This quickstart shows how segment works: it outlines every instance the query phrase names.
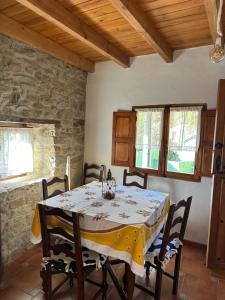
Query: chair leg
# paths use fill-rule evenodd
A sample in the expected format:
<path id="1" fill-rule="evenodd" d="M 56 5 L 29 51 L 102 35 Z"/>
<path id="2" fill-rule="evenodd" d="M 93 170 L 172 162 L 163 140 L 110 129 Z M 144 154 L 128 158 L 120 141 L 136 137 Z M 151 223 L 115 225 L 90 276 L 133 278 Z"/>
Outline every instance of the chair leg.
<path id="1" fill-rule="evenodd" d="M 73 279 L 75 278 L 71 277 L 70 276 L 69 282 L 70 288 L 73 288 L 74 284 Z"/>
<path id="2" fill-rule="evenodd" d="M 127 295 L 127 300 L 129 300 L 133 298 L 133 295 L 135 283 L 135 275 L 131 270 L 130 265 L 127 263 L 125 263 L 125 288 Z"/>
<path id="3" fill-rule="evenodd" d="M 176 295 L 177 295 L 178 290 L 179 274 L 180 268 L 181 254 L 181 250 L 179 250 L 177 256 L 176 254 L 175 263 L 174 275 L 173 286 L 173 294 Z"/>
<path id="4" fill-rule="evenodd" d="M 77 293 L 78 291 L 77 299 L 79 300 L 83 300 L 85 299 L 84 290 L 84 276 L 82 271 L 78 273 L 77 276 Z"/>
<path id="5" fill-rule="evenodd" d="M 51 274 L 51 270 L 50 268 L 46 268 L 46 270 L 41 270 L 40 274 L 42 279 L 42 285 L 45 297 L 46 300 L 51 300 L 52 298 L 52 285 Z"/>
<path id="6" fill-rule="evenodd" d="M 161 264 L 157 266 L 156 275 L 155 291 L 155 300 L 160 300 L 161 294 L 162 278 L 162 269 Z"/>
<path id="7" fill-rule="evenodd" d="M 107 271 L 106 266 L 103 265 L 102 268 L 102 284 L 103 288 L 102 295 L 102 300 L 106 300 L 107 298 L 108 283 L 107 282 Z"/>
<path id="8" fill-rule="evenodd" d="M 145 263 L 146 273 L 146 278 L 148 278 L 150 274 L 150 263 L 148 262 Z"/>

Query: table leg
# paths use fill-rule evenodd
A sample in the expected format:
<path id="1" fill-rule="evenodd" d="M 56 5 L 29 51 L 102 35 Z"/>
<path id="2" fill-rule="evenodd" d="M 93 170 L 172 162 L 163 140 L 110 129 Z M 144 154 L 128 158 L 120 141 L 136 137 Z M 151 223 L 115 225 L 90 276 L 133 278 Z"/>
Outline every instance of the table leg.
<path id="1" fill-rule="evenodd" d="M 127 300 L 132 300 L 133 298 L 134 287 L 135 281 L 135 275 L 131 270 L 130 266 L 127 262 L 125 265 L 125 290 L 127 294 Z"/>

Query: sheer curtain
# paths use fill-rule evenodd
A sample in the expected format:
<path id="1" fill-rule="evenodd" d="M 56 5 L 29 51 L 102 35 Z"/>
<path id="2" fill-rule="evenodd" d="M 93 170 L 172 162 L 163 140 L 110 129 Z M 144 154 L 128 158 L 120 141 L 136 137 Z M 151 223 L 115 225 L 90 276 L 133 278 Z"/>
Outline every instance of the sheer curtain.
<path id="1" fill-rule="evenodd" d="M 32 137 L 33 139 L 32 129 L 28 128 L 6 128 L 0 127 L 0 178 L 5 178 L 31 172 L 33 171 L 33 158 Z"/>
<path id="2" fill-rule="evenodd" d="M 150 153 L 155 150 L 159 153 L 161 145 L 162 134 L 163 124 L 163 120 L 164 108 L 148 108 L 144 109 L 137 109 L 136 136 L 136 151 L 142 151 L 142 167 L 147 168 L 151 167 Z"/>
<path id="3" fill-rule="evenodd" d="M 175 151 L 190 151 L 197 152 L 199 147 L 200 137 L 201 120 L 201 116 L 202 106 L 195 106 L 191 107 L 175 107 L 170 109 L 170 122 L 169 145 L 169 149 Z"/>

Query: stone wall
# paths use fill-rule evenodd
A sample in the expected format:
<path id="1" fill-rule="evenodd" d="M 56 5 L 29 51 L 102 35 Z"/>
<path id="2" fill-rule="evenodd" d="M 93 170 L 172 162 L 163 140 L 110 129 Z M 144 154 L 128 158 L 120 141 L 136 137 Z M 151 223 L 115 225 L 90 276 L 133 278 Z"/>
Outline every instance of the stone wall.
<path id="1" fill-rule="evenodd" d="M 55 126 L 54 148 L 55 152 L 55 175 L 62 177 L 65 172 L 66 158 L 69 154 L 71 158 L 71 187 L 81 184 L 80 183 L 83 162 L 84 142 L 85 96 L 87 73 L 65 63 L 49 55 L 34 49 L 20 42 L 14 40 L 3 35 L 0 35 L 0 115 L 6 115 L 10 117 L 17 117 L 60 121 Z M 2 240 L 2 247 L 3 261 L 8 262 L 31 246 L 29 239 L 32 218 L 36 204 L 42 197 L 41 191 L 40 182 L 27 185 L 21 184 L 16 187 L 10 184 L 10 187 L 4 186 L 0 183 L 1 224 Z"/>
<path id="2" fill-rule="evenodd" d="M 18 256 L 33 246 L 30 242 L 30 238 L 31 226 L 35 208 L 37 202 L 42 200 L 42 194 L 40 181 L 36 183 L 30 183 L 26 185 L 17 187 L 13 187 L 0 193 L 1 224 L 1 246 L 3 265 L 14 260 Z"/>

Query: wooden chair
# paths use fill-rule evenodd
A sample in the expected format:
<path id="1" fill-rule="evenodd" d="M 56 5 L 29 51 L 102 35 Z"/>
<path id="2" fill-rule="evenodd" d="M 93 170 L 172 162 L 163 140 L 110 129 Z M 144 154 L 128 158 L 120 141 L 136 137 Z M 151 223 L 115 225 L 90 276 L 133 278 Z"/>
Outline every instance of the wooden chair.
<path id="1" fill-rule="evenodd" d="M 84 265 L 85 254 L 83 258 L 83 247 L 81 247 L 79 216 L 77 213 L 67 214 L 58 208 L 50 208 L 39 203 L 39 211 L 41 227 L 42 241 L 43 255 L 42 268 L 40 273 L 43 283 L 43 288 L 46 300 L 51 300 L 55 294 L 63 284 L 69 281 L 71 286 L 73 286 L 73 278 L 77 278 L 77 299 L 81 300 L 85 300 L 84 283 L 84 279 L 100 288 L 95 295 L 94 298 L 103 293 L 103 299 L 106 299 L 106 293 L 107 289 L 106 276 L 107 272 L 103 263 L 102 270 L 102 283 L 98 283 L 87 278 L 88 275 L 96 269 L 98 262 L 93 263 L 93 259 L 91 265 Z M 70 222 L 73 229 L 71 235 L 62 228 L 56 225 L 56 227 L 48 226 L 47 221 L 48 217 L 60 217 L 60 221 Z M 72 259 L 69 269 L 64 267 L 64 262 L 62 259 L 55 260 L 52 256 L 52 252 L 59 254 L 63 253 L 68 258 Z M 57 275 L 58 274 L 64 274 L 65 277 L 53 290 L 52 285 L 52 276 Z M 58 235 L 71 242 L 63 243 L 56 243 L 54 236 Z M 86 252 L 89 249 L 85 249 Z"/>
<path id="2" fill-rule="evenodd" d="M 150 267 L 156 268 L 156 277 L 155 290 L 154 292 L 139 284 L 135 283 L 135 286 L 145 292 L 152 296 L 155 300 L 159 300 L 161 295 L 162 274 L 165 275 L 173 280 L 173 294 L 176 295 L 178 290 L 178 286 L 180 265 L 182 249 L 183 242 L 185 233 L 192 200 L 192 197 L 189 197 L 186 201 L 184 200 L 180 201 L 177 205 L 171 205 L 166 223 L 163 234 L 161 242 L 161 246 L 159 251 L 159 255 L 156 256 L 153 263 L 149 261 L 146 261 L 146 275 L 149 276 Z M 174 240 L 178 238 L 179 244 L 176 242 L 178 246 L 174 248 L 175 242 L 173 245 L 173 254 L 171 258 L 175 256 L 175 266 L 174 270 L 173 275 L 163 270 L 162 266 L 168 252 Z M 182 208 L 184 209 L 183 213 L 176 217 L 174 213 L 178 211 Z M 174 231 L 175 225 L 180 227 L 178 231 Z"/>
<path id="3" fill-rule="evenodd" d="M 91 178 L 99 180 L 101 183 L 104 177 L 105 167 L 104 165 L 90 164 L 86 163 L 84 164 L 83 177 L 82 184 L 84 185 L 86 184 L 86 180 L 87 178 Z"/>
<path id="4" fill-rule="evenodd" d="M 126 169 L 124 169 L 123 180 L 123 185 L 126 186 L 134 186 L 138 187 L 142 189 L 146 189 L 147 187 L 147 183 L 148 175 L 147 173 L 143 174 L 139 172 L 132 172 L 128 173 Z M 127 177 L 129 177 L 130 176 L 136 176 L 142 178 L 140 179 L 144 179 L 143 181 L 143 185 L 139 184 L 139 183 L 134 181 L 130 183 L 127 183 Z M 109 261 L 112 266 L 114 265 L 116 265 L 120 264 L 125 263 L 125 262 L 119 259 L 113 259 Z"/>
<path id="5" fill-rule="evenodd" d="M 45 180 L 44 178 L 42 181 L 43 199 L 45 200 L 54 196 L 56 196 L 64 192 L 67 192 L 69 189 L 68 181 L 68 177 L 66 174 L 63 179 L 62 179 L 58 177 L 54 177 L 54 178 L 47 182 L 46 178 Z M 63 183 L 64 185 L 64 189 L 63 191 L 58 189 L 54 191 L 49 195 L 48 187 L 49 187 L 53 185 L 59 183 L 57 184 Z"/>
<path id="6" fill-rule="evenodd" d="M 126 186 L 134 186 L 138 187 L 142 189 L 146 189 L 147 188 L 147 184 L 148 174 L 146 173 L 142 174 L 144 173 L 136 172 L 136 171 L 128 173 L 126 169 L 124 170 L 123 179 L 123 185 Z M 136 176 L 142 179 L 143 179 L 143 185 L 142 185 L 135 181 L 133 181 L 129 183 L 127 183 L 127 177 L 131 177 L 129 176 Z"/>

